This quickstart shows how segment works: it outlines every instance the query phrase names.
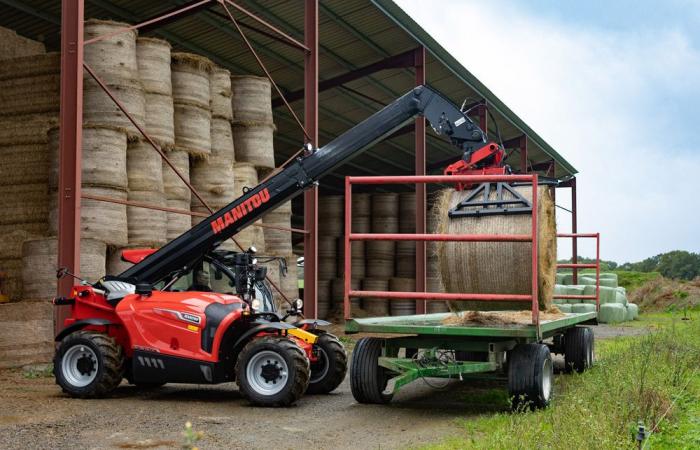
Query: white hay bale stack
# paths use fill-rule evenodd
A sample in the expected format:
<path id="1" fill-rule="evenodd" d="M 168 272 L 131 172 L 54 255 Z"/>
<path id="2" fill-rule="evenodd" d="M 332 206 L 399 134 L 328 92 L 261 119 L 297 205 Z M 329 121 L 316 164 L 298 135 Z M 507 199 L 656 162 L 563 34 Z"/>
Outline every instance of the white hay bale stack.
<path id="1" fill-rule="evenodd" d="M 100 78 L 107 86 L 116 86 L 141 88 L 137 58 L 136 46 L 137 30 L 129 30 L 121 31 L 130 26 L 129 24 L 95 19 L 88 19 L 84 26 L 84 40 L 110 35 L 106 38 L 84 46 L 84 61 Z M 84 75 L 85 86 L 96 83 L 86 70 Z"/>
<path id="2" fill-rule="evenodd" d="M 162 159 L 162 175 L 165 195 L 167 200 L 175 200 L 186 201 L 188 206 L 185 209 L 189 210 L 189 206 L 191 197 L 191 192 L 188 187 L 169 165 Z M 172 164 L 189 183 L 190 180 L 190 161 L 187 152 L 175 150 L 165 155 Z"/>
<path id="3" fill-rule="evenodd" d="M 331 291 L 330 280 L 323 280 L 319 279 L 317 282 L 317 318 L 322 319 L 326 319 L 329 315 L 330 312 L 333 307 L 331 296 Z"/>
<path id="4" fill-rule="evenodd" d="M 416 242 L 412 241 L 398 241 L 396 244 L 396 277 L 401 278 L 410 278 L 415 277 L 416 271 Z"/>
<path id="5" fill-rule="evenodd" d="M 139 37 L 136 41 L 136 51 L 139 77 L 144 90 L 147 93 L 158 94 L 166 96 L 172 96 L 171 65 L 171 45 L 166 41 L 161 39 L 146 37 Z"/>
<path id="6" fill-rule="evenodd" d="M 210 86 L 211 96 L 210 105 L 213 117 L 217 118 L 221 118 L 229 121 L 233 120 L 231 79 L 230 72 L 222 67 L 215 66 L 210 74 Z"/>
<path id="7" fill-rule="evenodd" d="M 394 299 L 390 301 L 390 308 L 391 316 L 397 316 L 412 315 L 416 313 L 416 301 L 412 299 Z M 416 287 L 414 278 L 391 278 L 389 281 L 389 290 L 396 292 L 415 292 Z"/>
<path id="8" fill-rule="evenodd" d="M 338 258 L 337 242 L 337 238 L 330 236 L 318 236 L 317 247 L 318 261 L 317 274 L 318 280 L 329 280 L 336 277 L 337 270 Z"/>
<path id="9" fill-rule="evenodd" d="M 128 234 L 126 205 L 115 203 L 81 198 L 81 236 L 86 239 L 94 239 L 115 246 L 125 246 L 128 242 Z M 85 194 L 110 198 L 123 201 L 127 200 L 127 190 L 112 187 L 94 186 L 88 186 L 82 185 L 82 193 Z M 53 190 L 49 197 L 50 202 L 49 221 L 49 235 L 54 236 L 58 235 L 58 194 Z"/>
<path id="10" fill-rule="evenodd" d="M 118 129 L 86 125 L 83 128 L 82 157 L 82 184 L 87 185 L 113 187 L 126 190 L 128 186 L 127 173 L 127 137 L 125 132 Z M 56 190 L 58 186 L 60 129 L 54 128 L 48 132 L 48 146 L 50 158 L 49 169 L 49 189 Z"/>
<path id="11" fill-rule="evenodd" d="M 283 256 L 292 254 L 292 233 L 289 231 L 265 227 L 263 230 L 266 246 L 267 253 L 271 255 Z M 262 219 L 263 224 L 278 227 L 290 229 L 291 225 L 291 201 L 285 203 L 276 209 L 265 214 Z"/>
<path id="12" fill-rule="evenodd" d="M 374 297 L 366 297 L 362 299 L 363 310 L 370 316 L 373 317 L 385 316 L 389 315 L 389 302 L 386 298 Z M 362 280 L 362 289 L 365 291 L 388 291 L 389 287 L 388 279 L 380 278 L 367 278 Z"/>
<path id="13" fill-rule="evenodd" d="M 531 244 L 519 242 L 513 243 L 470 243 L 440 242 L 438 248 L 442 280 L 448 293 L 527 294 L 531 293 Z M 438 205 L 438 232 L 445 234 L 531 234 L 531 218 L 530 214 L 488 216 L 450 219 L 447 214 L 451 208 L 469 195 L 471 191 L 455 191 L 450 189 L 444 191 Z M 538 276 L 540 309 L 545 310 L 551 306 L 556 270 L 556 226 L 553 200 L 549 188 L 540 186 L 538 190 L 538 222 L 539 226 L 538 245 Z M 529 309 L 529 303 L 519 302 L 488 302 L 458 302 L 450 304 L 453 309 L 488 309 L 499 308 L 512 309 Z M 532 199 L 532 189 L 529 185 L 515 188 L 526 199 Z M 492 198 L 497 194 L 493 192 Z"/>
<path id="14" fill-rule="evenodd" d="M 23 225 L 31 223 L 46 223 L 49 205 L 49 197 L 46 183 L 35 183 L 31 184 L 24 184 L 0 186 L 0 209 L 3 213 L 0 217 L 0 225 L 17 225 L 16 229 L 23 229 Z"/>
<path id="15" fill-rule="evenodd" d="M 4 275 L 1 283 L 2 289 L 2 294 L 7 296 L 12 301 L 22 300 L 23 296 L 22 267 L 22 261 L 21 257 L 16 258 L 0 259 L 0 270 Z"/>
<path id="16" fill-rule="evenodd" d="M 128 206 L 127 209 L 128 231 L 128 241 L 129 245 L 137 245 L 158 247 L 164 245 L 167 240 L 167 219 L 166 212 L 142 207 Z M 162 191 L 149 190 L 129 190 L 127 200 L 157 206 L 161 206 L 165 203 L 164 194 Z"/>
<path id="17" fill-rule="evenodd" d="M 56 273 L 58 266 L 58 246 L 56 238 L 40 238 L 25 241 L 22 250 L 22 265 L 23 295 L 25 300 L 33 300 L 46 301 L 55 296 L 57 283 Z M 81 238 L 80 245 L 80 276 L 89 281 L 94 282 L 105 276 L 105 270 L 106 244 L 97 240 Z"/>
<path id="18" fill-rule="evenodd" d="M 37 55 L 5 60 L 0 68 L 0 115 L 12 117 L 22 114 L 57 114 L 60 108 L 60 56 L 57 52 L 44 55 Z"/>
<path id="19" fill-rule="evenodd" d="M 271 99 L 271 85 L 269 80 L 263 77 L 249 76 L 231 76 L 232 103 L 233 117 L 236 122 L 273 123 Z"/>
<path id="20" fill-rule="evenodd" d="M 192 216 L 178 213 L 168 212 L 166 214 L 166 239 L 168 242 L 174 239 L 190 229 L 192 225 Z M 166 199 L 167 208 L 171 208 L 186 211 L 190 211 L 190 200 L 172 199 Z"/>
<path id="21" fill-rule="evenodd" d="M 209 156 L 211 152 L 211 136 L 210 132 L 211 122 L 211 112 L 207 109 L 202 108 L 198 106 L 187 104 L 183 104 L 174 102 L 174 118 L 175 146 L 176 150 L 184 151 L 196 158 L 205 158 Z"/>
<path id="22" fill-rule="evenodd" d="M 190 53 L 174 52 L 171 56 L 172 60 L 171 65 L 172 93 L 175 104 L 182 104 L 196 106 L 205 110 L 209 110 L 211 97 L 210 88 L 210 80 L 209 76 L 214 66 L 212 61 L 202 56 Z"/>
<path id="23" fill-rule="evenodd" d="M 327 195 L 323 196 L 319 196 L 318 201 L 319 220 L 318 227 L 318 233 L 321 235 L 339 237 L 343 236 L 344 226 L 344 196 L 340 195 Z"/>
<path id="24" fill-rule="evenodd" d="M 174 106 L 172 96 L 146 92 L 145 95 L 145 111 L 146 115 L 145 122 L 145 130 L 151 139 L 155 142 L 164 150 L 172 150 L 175 144 Z"/>
<path id="25" fill-rule="evenodd" d="M 251 163 L 257 168 L 266 170 L 268 171 L 275 168 L 274 150 L 273 137 L 275 128 L 273 124 L 248 122 L 244 123 L 234 121 L 233 132 L 234 145 L 236 153 L 236 158 L 238 161 Z"/>
<path id="26" fill-rule="evenodd" d="M 372 278 L 381 278 L 386 279 L 394 277 L 395 273 L 395 242 L 391 241 L 367 241 L 366 246 L 366 275 Z"/>
<path id="27" fill-rule="evenodd" d="M 129 143 L 126 152 L 127 168 L 128 186 L 129 190 L 138 191 L 154 191 L 162 194 L 164 190 L 162 158 L 158 152 L 145 140 L 137 140 Z M 153 199 L 158 201 L 158 205 L 162 207 L 163 199 L 156 197 Z"/>
<path id="28" fill-rule="evenodd" d="M 139 138 L 141 134 L 128 118 L 99 85 L 85 84 L 83 92 L 83 123 L 87 125 L 112 127 L 124 130 L 130 138 Z M 107 86 L 140 127 L 144 128 L 146 111 L 145 96 L 141 87 L 121 86 Z"/>

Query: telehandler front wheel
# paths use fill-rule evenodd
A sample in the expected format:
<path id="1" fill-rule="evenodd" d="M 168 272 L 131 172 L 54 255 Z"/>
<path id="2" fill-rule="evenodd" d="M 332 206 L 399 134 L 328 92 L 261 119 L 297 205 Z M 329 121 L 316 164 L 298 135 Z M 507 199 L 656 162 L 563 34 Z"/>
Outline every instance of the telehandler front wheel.
<path id="1" fill-rule="evenodd" d="M 258 406 L 288 406 L 294 404 L 304 393 L 308 386 L 310 374 L 309 360 L 300 347 L 288 338 L 277 336 L 267 336 L 251 340 L 240 353 L 235 367 L 236 379 L 240 392 L 251 403 Z"/>
<path id="2" fill-rule="evenodd" d="M 122 380 L 124 360 L 122 349 L 112 337 L 95 331 L 80 330 L 72 333 L 63 339 L 56 352 L 54 359 L 54 373 L 56 381 L 63 391 L 75 397 L 84 398 L 92 398 L 104 396 L 116 388 Z"/>
<path id="3" fill-rule="evenodd" d="M 311 362 L 311 372 L 309 385 L 306 392 L 309 394 L 328 394 L 337 388 L 343 381 L 347 372 L 347 354 L 343 346 L 336 336 L 325 332 L 313 331 L 313 333 L 318 335 L 318 339 L 314 347 L 318 358 L 316 362 Z"/>

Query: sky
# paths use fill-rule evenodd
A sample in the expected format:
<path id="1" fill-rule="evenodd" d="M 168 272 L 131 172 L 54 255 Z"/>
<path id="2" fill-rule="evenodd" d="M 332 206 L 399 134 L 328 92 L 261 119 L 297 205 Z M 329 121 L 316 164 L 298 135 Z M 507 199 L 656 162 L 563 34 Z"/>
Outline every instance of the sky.
<path id="1" fill-rule="evenodd" d="M 700 252 L 700 14 L 700 1 L 684 0 L 649 1 L 645 0 L 585 1 L 535 0 L 526 2 L 511 0 L 443 0 L 434 3 L 423 0 L 395 0 L 404 10 L 579 171 L 577 178 L 579 232 L 601 232 L 601 258 L 621 262 L 634 261 L 675 249 Z M 570 215 L 557 209 L 558 229 L 569 232 Z M 557 204 L 569 208 L 568 190 L 558 190 Z M 559 245 L 559 257 L 570 257 L 570 244 Z M 593 247 L 581 244 L 579 254 L 593 256 Z"/>

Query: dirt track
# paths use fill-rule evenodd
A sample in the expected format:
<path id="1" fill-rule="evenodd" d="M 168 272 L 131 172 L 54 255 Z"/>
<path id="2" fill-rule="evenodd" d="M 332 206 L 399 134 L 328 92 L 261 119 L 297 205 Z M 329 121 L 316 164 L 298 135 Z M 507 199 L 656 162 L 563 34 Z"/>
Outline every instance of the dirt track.
<path id="1" fill-rule="evenodd" d="M 96 400 L 76 400 L 63 395 L 50 377 L 30 378 L 20 370 L 0 371 L 0 449 L 53 448 L 167 448 L 180 447 L 185 422 L 191 421 L 195 430 L 204 432 L 204 439 L 198 444 L 201 449 L 224 448 L 333 448 L 348 449 L 413 447 L 463 432 L 456 419 L 507 409 L 506 396 L 498 394 L 504 385 L 493 382 L 480 384 L 451 382 L 447 390 L 435 392 L 420 380 L 402 390 L 389 406 L 358 405 L 352 397 L 347 378 L 334 395 L 305 397 L 295 407 L 284 409 L 267 409 L 250 407 L 239 395 L 234 384 L 215 386 L 169 385 L 157 390 L 143 392 L 123 383 L 112 398 Z M 610 337 L 623 333 L 636 333 L 638 329 L 619 327 L 596 327 L 596 335 Z"/>

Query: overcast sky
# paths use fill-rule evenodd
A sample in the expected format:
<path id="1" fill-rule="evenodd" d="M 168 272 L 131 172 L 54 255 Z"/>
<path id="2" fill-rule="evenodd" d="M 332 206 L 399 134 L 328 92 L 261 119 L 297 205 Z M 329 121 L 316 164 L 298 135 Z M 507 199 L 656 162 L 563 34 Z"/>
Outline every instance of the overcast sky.
<path id="1" fill-rule="evenodd" d="M 674 249 L 700 252 L 700 98 L 700 1 L 684 0 L 648 1 L 643 0 L 587 1 L 443 0 L 436 2 L 421 0 L 396 0 L 398 4 L 541 136 L 578 169 L 579 231 L 601 231 L 602 257 L 620 262 L 635 261 Z M 557 212 L 559 230 L 569 230 L 569 213 Z M 568 207 L 568 196 L 561 190 L 557 203 Z M 569 257 L 568 246 L 560 248 L 560 257 Z M 586 247 L 582 253 L 591 255 Z"/>

